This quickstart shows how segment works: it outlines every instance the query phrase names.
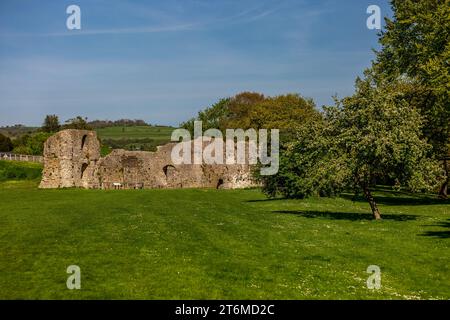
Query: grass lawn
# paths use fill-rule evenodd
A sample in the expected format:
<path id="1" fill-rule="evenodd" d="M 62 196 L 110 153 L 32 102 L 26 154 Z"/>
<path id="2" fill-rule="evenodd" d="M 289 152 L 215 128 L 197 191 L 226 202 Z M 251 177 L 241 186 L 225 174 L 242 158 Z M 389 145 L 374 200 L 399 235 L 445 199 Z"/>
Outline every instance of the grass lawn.
<path id="1" fill-rule="evenodd" d="M 159 126 L 133 126 L 129 127 L 110 127 L 98 129 L 96 131 L 100 138 L 105 139 L 138 139 L 149 138 L 155 140 L 165 141 L 169 141 L 171 136 L 172 131 L 176 128 L 171 127 Z"/>
<path id="2" fill-rule="evenodd" d="M 297 200 L 268 200 L 257 190 L 111 190 L 107 191 L 74 189 L 54 190 L 39 190 L 35 181 L 0 181 L 0 299 L 104 299 L 215 299 L 411 299 L 450 299 L 450 203 L 380 190 L 375 193 L 385 220 L 372 222 L 368 204 L 359 200 L 353 202 L 350 197 Z M 374 291 L 366 288 L 367 270 L 368 265 L 378 265 L 381 269 L 382 289 Z M 81 290 L 68 290 L 66 268 L 73 264 L 81 267 Z"/>

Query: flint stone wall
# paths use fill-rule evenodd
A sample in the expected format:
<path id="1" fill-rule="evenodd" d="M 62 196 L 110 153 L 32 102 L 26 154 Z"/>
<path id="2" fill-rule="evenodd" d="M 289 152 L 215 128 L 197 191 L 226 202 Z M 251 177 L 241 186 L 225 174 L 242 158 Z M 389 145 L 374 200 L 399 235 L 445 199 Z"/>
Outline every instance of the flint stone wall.
<path id="1" fill-rule="evenodd" d="M 173 163 L 171 157 L 172 150 L 176 143 L 169 143 L 163 146 L 159 146 L 156 152 L 114 150 L 108 155 L 100 158 L 100 144 L 94 131 L 68 129 L 61 131 L 52 136 L 44 144 L 44 169 L 40 188 L 56 188 L 73 187 L 111 189 L 118 188 L 132 189 L 151 188 L 223 188 L 227 189 L 251 187 L 257 185 L 251 174 L 252 166 L 248 164 L 230 164 L 226 165 L 212 164 L 184 164 L 178 165 Z M 194 152 L 193 141 L 187 141 L 191 146 L 191 157 Z M 204 149 L 210 142 L 203 142 Z"/>

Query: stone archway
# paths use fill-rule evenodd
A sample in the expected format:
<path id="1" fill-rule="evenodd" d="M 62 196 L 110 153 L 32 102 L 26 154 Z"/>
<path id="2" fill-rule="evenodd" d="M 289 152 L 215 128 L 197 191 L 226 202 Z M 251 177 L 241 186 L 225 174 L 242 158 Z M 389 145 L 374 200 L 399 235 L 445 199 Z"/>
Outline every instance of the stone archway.
<path id="1" fill-rule="evenodd" d="M 176 172 L 176 168 L 172 165 L 167 165 L 163 167 L 163 171 L 166 177 L 166 179 L 168 179 L 174 176 Z"/>
<path id="2" fill-rule="evenodd" d="M 83 179 L 84 175 L 85 172 L 88 167 L 88 164 L 87 163 L 83 163 L 81 167 L 81 179 Z"/>
<path id="3" fill-rule="evenodd" d="M 220 178 L 217 183 L 216 188 L 217 189 L 222 189 L 224 186 L 224 180 L 221 178 Z"/>
<path id="4" fill-rule="evenodd" d="M 89 135 L 83 135 L 81 143 L 81 149 L 83 150 L 85 146 L 88 136 Z"/>

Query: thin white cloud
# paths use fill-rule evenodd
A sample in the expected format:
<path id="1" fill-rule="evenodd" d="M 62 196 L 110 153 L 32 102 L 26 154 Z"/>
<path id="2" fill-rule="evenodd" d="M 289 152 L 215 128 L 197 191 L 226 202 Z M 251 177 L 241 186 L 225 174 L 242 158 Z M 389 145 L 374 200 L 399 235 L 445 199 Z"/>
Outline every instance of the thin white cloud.
<path id="1" fill-rule="evenodd" d="M 76 30 L 67 30 L 66 32 L 48 33 L 41 33 L 37 34 L 29 33 L 1 33 L 0 37 L 25 37 L 29 36 L 46 37 L 57 37 L 72 36 L 95 35 L 120 34 L 152 33 L 173 32 L 191 30 L 198 26 L 197 24 L 180 24 L 180 25 L 149 27 L 122 28 L 100 29 L 84 30 L 86 29 Z"/>
<path id="2" fill-rule="evenodd" d="M 85 35 L 93 35 L 116 34 L 124 34 L 147 33 L 153 33 L 170 32 L 191 30 L 196 27 L 196 24 L 182 24 L 178 25 L 151 27 L 121 28 L 103 29 L 86 30 L 76 31 L 69 31 L 61 33 L 51 33 L 43 34 L 43 36 L 62 36 Z"/>
<path id="3" fill-rule="evenodd" d="M 270 15 L 281 9 L 284 5 L 279 5 L 275 7 L 268 9 L 264 10 L 265 6 L 263 5 L 260 5 L 244 10 L 236 14 L 227 17 L 214 19 L 214 20 L 207 23 L 209 25 L 216 24 L 220 22 L 225 22 L 233 24 L 245 23 L 255 21 L 261 19 Z"/>
<path id="4" fill-rule="evenodd" d="M 123 28 L 95 29 L 67 30 L 63 32 L 31 33 L 10 33 L 6 32 L 0 33 L 0 37 L 61 37 L 72 36 L 95 35 L 123 34 L 156 33 L 186 31 L 202 29 L 216 25 L 235 24 L 246 23 L 256 21 L 264 18 L 274 13 L 282 8 L 282 4 L 276 7 L 264 10 L 265 5 L 259 5 L 248 9 L 244 10 L 236 14 L 221 18 L 217 18 L 201 22 L 189 23 L 177 23 L 155 26 L 150 26 Z"/>

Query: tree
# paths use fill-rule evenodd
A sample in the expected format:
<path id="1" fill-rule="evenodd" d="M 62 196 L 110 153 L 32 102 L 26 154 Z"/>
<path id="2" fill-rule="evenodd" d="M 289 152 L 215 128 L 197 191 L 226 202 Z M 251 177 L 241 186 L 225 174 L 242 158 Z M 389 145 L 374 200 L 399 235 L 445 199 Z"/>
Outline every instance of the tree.
<path id="1" fill-rule="evenodd" d="M 206 108 L 198 113 L 197 117 L 189 120 L 180 124 L 180 127 L 184 128 L 190 131 L 193 137 L 194 125 L 194 121 L 202 121 L 202 126 L 204 130 L 213 129 L 218 129 L 223 131 L 226 127 L 226 122 L 228 118 L 229 112 L 228 105 L 231 98 L 225 98 L 220 100 L 216 103 L 211 106 Z"/>
<path id="2" fill-rule="evenodd" d="M 75 118 L 69 119 L 65 121 L 65 125 L 62 127 L 65 129 L 69 129 L 88 130 L 92 130 L 92 128 L 88 125 L 87 120 L 87 118 L 84 118 L 80 116 L 78 116 Z"/>
<path id="3" fill-rule="evenodd" d="M 44 144 L 47 139 L 52 135 L 52 133 L 40 132 L 30 134 L 26 134 L 16 139 L 14 139 L 13 144 L 14 145 L 13 152 L 18 154 L 39 155 L 43 155 Z"/>
<path id="4" fill-rule="evenodd" d="M 400 81 L 407 79 L 414 85 L 409 94 L 409 101 L 416 106 L 423 117 L 424 122 L 422 130 L 433 147 L 433 154 L 437 157 L 444 159 L 450 157 L 450 109 L 449 105 L 450 97 L 450 43 L 449 39 L 450 29 L 450 0 L 392 0 L 391 4 L 394 15 L 394 20 L 386 19 L 386 30 L 381 33 L 380 41 L 382 48 L 377 54 L 377 58 L 374 64 L 374 69 L 377 81 Z M 447 178 L 440 190 L 446 192 Z M 441 194 L 445 199 L 447 194 Z"/>
<path id="5" fill-rule="evenodd" d="M 60 130 L 60 125 L 59 120 L 57 115 L 47 115 L 42 126 L 42 131 L 45 132 L 52 133 L 56 132 Z"/>
<path id="6" fill-rule="evenodd" d="M 381 214 L 372 193 L 379 178 L 387 176 L 396 181 L 396 188 L 407 187 L 413 191 L 431 190 L 442 176 L 442 170 L 437 161 L 430 158 L 431 146 L 422 135 L 423 118 L 418 111 L 410 106 L 404 92 L 410 83 L 385 83 L 381 85 L 374 85 L 373 79 L 367 72 L 365 80 L 356 80 L 356 94 L 337 102 L 335 106 L 325 108 L 323 117 L 316 117 L 301 125 L 298 132 L 298 140 L 289 144 L 281 159 L 279 173 L 274 176 L 261 177 L 264 185 L 263 189 L 270 197 L 280 193 L 287 197 L 300 198 L 312 195 L 327 196 L 336 195 L 345 190 L 351 189 L 363 193 L 369 204 L 375 219 L 381 219 Z"/>
<path id="7" fill-rule="evenodd" d="M 289 94 L 272 97 L 267 97 L 261 94 L 252 92 L 243 92 L 233 97 L 222 99 L 214 105 L 199 112 L 197 117 L 181 124 L 182 127 L 193 133 L 194 121 L 202 121 L 203 129 L 217 128 L 223 132 L 227 129 L 235 129 L 240 128 L 245 130 L 250 128 L 259 129 L 280 129 L 281 139 L 286 140 L 292 138 L 293 132 L 295 125 L 318 113 L 312 100 L 304 98 L 298 94 Z"/>
<path id="8" fill-rule="evenodd" d="M 266 100 L 266 97 L 262 94 L 254 92 L 242 92 L 231 98 L 228 103 L 228 111 L 229 111 L 227 119 L 226 124 L 229 128 L 243 128 L 241 129 L 255 128 L 255 123 L 251 122 L 252 115 L 257 107 Z"/>
<path id="9" fill-rule="evenodd" d="M 310 99 L 306 99 L 298 94 L 288 94 L 272 97 L 267 97 L 263 100 L 256 103 L 248 110 L 245 118 L 243 119 L 236 117 L 230 120 L 228 124 L 231 128 L 246 128 L 251 127 L 255 129 L 260 129 L 264 128 L 271 129 L 273 128 L 280 129 L 281 139 L 283 142 L 292 140 L 294 137 L 294 129 L 297 125 L 318 114 L 314 102 Z"/>
<path id="10" fill-rule="evenodd" d="M 13 145 L 10 138 L 0 133 L 0 152 L 8 152 L 12 150 L 13 149 Z"/>

